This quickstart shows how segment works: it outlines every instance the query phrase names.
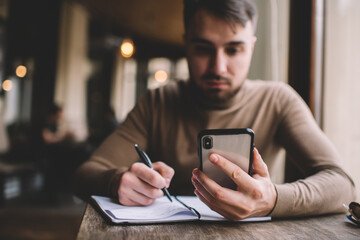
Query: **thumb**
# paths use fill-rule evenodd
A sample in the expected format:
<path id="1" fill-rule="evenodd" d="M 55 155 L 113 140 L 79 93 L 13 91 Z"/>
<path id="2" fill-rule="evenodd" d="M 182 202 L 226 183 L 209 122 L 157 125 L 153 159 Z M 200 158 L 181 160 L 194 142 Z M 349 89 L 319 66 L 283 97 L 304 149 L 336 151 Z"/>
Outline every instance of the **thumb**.
<path id="1" fill-rule="evenodd" d="M 256 148 L 254 148 L 253 153 L 253 175 L 256 174 L 257 174 L 263 177 L 269 177 L 268 167 L 267 166 L 263 160 L 261 156 Z"/>

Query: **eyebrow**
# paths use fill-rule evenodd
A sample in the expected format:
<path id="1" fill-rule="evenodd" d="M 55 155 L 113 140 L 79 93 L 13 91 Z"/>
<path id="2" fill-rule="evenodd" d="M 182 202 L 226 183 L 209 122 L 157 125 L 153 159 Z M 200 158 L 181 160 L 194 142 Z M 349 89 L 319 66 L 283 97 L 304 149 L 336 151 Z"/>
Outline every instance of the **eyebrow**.
<path id="1" fill-rule="evenodd" d="M 193 38 L 192 37 L 191 42 L 196 43 L 198 43 L 210 45 L 214 45 L 211 41 L 201 38 Z M 239 40 L 241 41 L 232 41 L 225 44 L 226 45 L 244 45 L 245 43 L 246 42 Z"/>

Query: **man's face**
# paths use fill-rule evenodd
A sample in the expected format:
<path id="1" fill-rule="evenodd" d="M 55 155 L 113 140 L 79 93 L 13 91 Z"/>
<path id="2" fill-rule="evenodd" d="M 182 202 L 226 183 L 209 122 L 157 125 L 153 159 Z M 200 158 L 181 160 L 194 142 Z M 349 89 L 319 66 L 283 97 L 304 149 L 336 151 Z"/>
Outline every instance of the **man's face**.
<path id="1" fill-rule="evenodd" d="M 252 24 L 249 20 L 244 28 L 240 23 L 232 27 L 224 20 L 216 17 L 205 10 L 200 9 L 195 15 L 192 21 L 189 25 L 188 31 L 185 37 L 186 45 L 186 51 L 191 79 L 196 85 L 200 91 L 201 95 L 210 101 L 219 102 L 225 101 L 232 97 L 239 89 L 246 78 L 249 70 L 251 59 L 256 38 L 253 34 Z"/>

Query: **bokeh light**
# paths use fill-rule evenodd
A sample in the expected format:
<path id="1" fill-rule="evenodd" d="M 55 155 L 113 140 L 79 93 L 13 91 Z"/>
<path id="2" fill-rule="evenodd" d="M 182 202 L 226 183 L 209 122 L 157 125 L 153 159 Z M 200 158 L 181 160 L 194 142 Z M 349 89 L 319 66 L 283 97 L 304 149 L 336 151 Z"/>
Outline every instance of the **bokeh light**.
<path id="1" fill-rule="evenodd" d="M 13 88 L 12 87 L 13 84 L 11 80 L 5 80 L 2 84 L 2 89 L 5 91 L 9 91 Z"/>
<path id="2" fill-rule="evenodd" d="M 159 70 L 155 72 L 154 76 L 155 80 L 162 83 L 166 81 L 168 77 L 168 73 L 167 75 L 166 71 L 162 70 Z"/>
<path id="3" fill-rule="evenodd" d="M 132 41 L 128 40 L 124 40 L 123 43 L 122 43 L 120 48 L 122 56 L 126 58 L 130 58 L 134 53 L 134 45 Z"/>
<path id="4" fill-rule="evenodd" d="M 27 72 L 27 68 L 23 65 L 19 65 L 16 69 L 16 75 L 21 78 L 25 77 Z"/>

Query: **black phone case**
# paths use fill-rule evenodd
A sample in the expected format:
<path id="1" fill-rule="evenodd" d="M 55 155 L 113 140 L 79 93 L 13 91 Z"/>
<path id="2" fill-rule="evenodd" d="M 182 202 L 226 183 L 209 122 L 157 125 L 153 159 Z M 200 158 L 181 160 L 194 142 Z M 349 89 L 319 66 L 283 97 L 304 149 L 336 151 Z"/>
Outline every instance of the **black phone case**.
<path id="1" fill-rule="evenodd" d="M 218 153 L 242 168 L 246 172 L 251 175 L 251 170 L 253 159 L 254 138 L 255 134 L 250 128 L 241 128 L 237 129 L 208 129 L 200 131 L 198 135 L 198 150 L 200 165 L 200 170 L 220 185 L 232 189 L 236 189 L 236 184 L 222 171 L 209 162 L 208 157 L 212 152 Z M 212 141 L 212 145 L 209 145 L 209 141 Z"/>

